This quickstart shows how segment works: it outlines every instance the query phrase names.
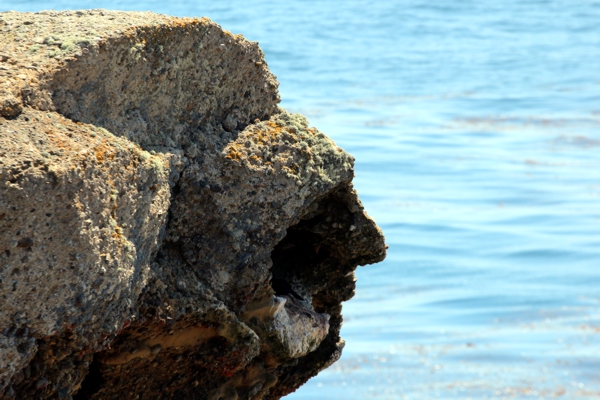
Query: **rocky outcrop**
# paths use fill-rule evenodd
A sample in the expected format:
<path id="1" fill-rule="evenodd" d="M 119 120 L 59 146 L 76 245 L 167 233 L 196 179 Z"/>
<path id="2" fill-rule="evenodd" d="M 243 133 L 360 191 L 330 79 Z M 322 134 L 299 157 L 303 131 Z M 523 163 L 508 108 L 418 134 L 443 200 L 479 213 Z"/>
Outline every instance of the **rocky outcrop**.
<path id="1" fill-rule="evenodd" d="M 209 19 L 182 19 L 149 13 L 129 13 L 96 10 L 70 12 L 0 13 L 0 373 L 0 398 L 118 399 L 122 398 L 275 399 L 291 392 L 339 358 L 344 342 L 340 338 L 341 302 L 353 297 L 355 267 L 383 260 L 386 246 L 380 230 L 366 214 L 352 186 L 353 158 L 300 116 L 278 108 L 277 80 L 269 71 L 258 44 L 223 30 Z"/>

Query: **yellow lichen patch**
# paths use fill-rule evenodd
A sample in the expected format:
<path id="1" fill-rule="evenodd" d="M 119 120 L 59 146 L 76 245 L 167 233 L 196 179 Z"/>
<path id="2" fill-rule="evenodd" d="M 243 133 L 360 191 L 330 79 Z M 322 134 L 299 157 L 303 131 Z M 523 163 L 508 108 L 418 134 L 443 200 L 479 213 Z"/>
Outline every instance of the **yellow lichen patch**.
<path id="1" fill-rule="evenodd" d="M 268 121 L 267 124 L 271 129 L 259 130 L 256 134 L 255 138 L 256 138 L 259 144 L 263 144 L 268 142 L 272 142 L 280 136 L 283 130 L 283 128 L 272 121 Z"/>
<path id="2" fill-rule="evenodd" d="M 115 156 L 115 154 L 109 146 L 107 146 L 105 142 L 102 142 L 102 143 L 96 146 L 93 151 L 95 155 L 98 162 L 99 163 L 101 163 L 107 160 L 113 160 Z"/>
<path id="3" fill-rule="evenodd" d="M 231 145 L 228 149 L 228 152 L 225 158 L 233 160 L 240 161 L 242 155 L 240 151 L 239 153 L 239 150 L 235 148 L 235 145 Z"/>
<path id="4" fill-rule="evenodd" d="M 274 142 L 283 132 L 283 128 L 275 123 L 273 122 L 269 121 L 265 124 L 261 124 L 247 128 L 246 137 L 252 138 L 256 143 L 260 145 L 267 144 Z"/>
<path id="5" fill-rule="evenodd" d="M 300 153 L 308 158 L 312 158 L 313 154 L 312 149 L 309 147 L 304 148 L 300 149 Z"/>
<path id="6" fill-rule="evenodd" d="M 48 139 L 55 147 L 59 149 L 75 151 L 79 150 L 79 148 L 73 148 L 74 142 L 70 139 L 62 132 L 60 130 L 50 129 L 46 129 L 45 132 Z"/>
<path id="7" fill-rule="evenodd" d="M 168 23 L 173 27 L 180 27 L 182 28 L 190 26 L 188 25 L 193 25 L 198 23 L 199 22 L 197 18 L 174 18 Z"/>
<path id="8" fill-rule="evenodd" d="M 286 172 L 293 174 L 296 174 L 297 170 L 295 165 L 291 167 L 291 168 L 287 166 L 282 166 L 281 170 L 282 169 L 285 173 Z"/>

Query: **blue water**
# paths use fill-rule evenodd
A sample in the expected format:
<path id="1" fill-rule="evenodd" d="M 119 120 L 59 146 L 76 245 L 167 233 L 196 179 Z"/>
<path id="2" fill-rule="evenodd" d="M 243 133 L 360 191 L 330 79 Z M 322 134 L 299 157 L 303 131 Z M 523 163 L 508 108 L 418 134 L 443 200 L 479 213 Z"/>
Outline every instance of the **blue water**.
<path id="1" fill-rule="evenodd" d="M 229 30 L 261 43 L 271 70 L 278 76 L 284 108 L 305 114 L 311 122 L 357 158 L 355 182 L 366 208 L 384 230 L 390 249 L 386 262 L 358 270 L 357 296 L 344 306 L 345 321 L 342 333 L 348 344 L 340 361 L 287 398 L 292 399 L 459 399 L 600 398 L 600 0 L 513 0 L 297 1 L 165 2 L 0 0 L 0 9 L 24 10 L 97 8 L 149 10 L 181 16 L 208 16 Z"/>

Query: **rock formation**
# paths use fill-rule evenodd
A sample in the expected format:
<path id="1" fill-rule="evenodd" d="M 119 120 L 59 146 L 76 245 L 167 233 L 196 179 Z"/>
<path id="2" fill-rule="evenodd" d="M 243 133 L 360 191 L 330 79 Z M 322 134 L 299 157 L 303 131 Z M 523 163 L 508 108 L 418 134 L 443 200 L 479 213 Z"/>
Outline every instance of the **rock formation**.
<path id="1" fill-rule="evenodd" d="M 0 399 L 169 399 L 276 399 L 288 394 L 339 358 L 344 342 L 340 338 L 341 302 L 353 297 L 356 266 L 382 261 L 386 246 L 379 227 L 366 214 L 352 186 L 353 158 L 303 118 L 279 108 L 278 83 L 268 68 L 258 44 L 227 32 L 206 18 L 182 19 L 150 13 L 131 13 L 95 10 L 70 12 L 0 13 Z"/>

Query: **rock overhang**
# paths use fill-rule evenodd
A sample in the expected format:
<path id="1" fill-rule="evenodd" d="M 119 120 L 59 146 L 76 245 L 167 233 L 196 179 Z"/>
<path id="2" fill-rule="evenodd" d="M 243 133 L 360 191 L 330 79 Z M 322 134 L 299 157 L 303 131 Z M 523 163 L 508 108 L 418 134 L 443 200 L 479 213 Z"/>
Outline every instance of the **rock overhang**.
<path id="1" fill-rule="evenodd" d="M 256 43 L 225 31 L 208 19 L 182 19 L 154 14 L 93 10 L 72 12 L 0 13 L 4 83 L 0 89 L 1 182 L 3 235 L 2 294 L 8 305 L 0 316 L 7 352 L 0 370 L 0 393 L 46 397 L 114 398 L 125 392 L 145 396 L 217 398 L 277 398 L 291 392 L 341 355 L 341 303 L 353 296 L 356 266 L 381 261 L 386 254 L 382 232 L 366 214 L 352 186 L 353 158 L 301 117 L 278 107 L 277 83 Z M 30 294 L 34 279 L 61 283 Z M 5 283 L 20 275 L 22 280 L 15 292 Z M 140 380 L 138 371 L 148 371 L 153 381 Z M 45 205 L 31 211 L 36 201 Z"/>

